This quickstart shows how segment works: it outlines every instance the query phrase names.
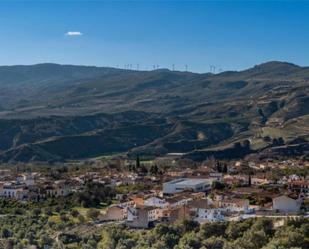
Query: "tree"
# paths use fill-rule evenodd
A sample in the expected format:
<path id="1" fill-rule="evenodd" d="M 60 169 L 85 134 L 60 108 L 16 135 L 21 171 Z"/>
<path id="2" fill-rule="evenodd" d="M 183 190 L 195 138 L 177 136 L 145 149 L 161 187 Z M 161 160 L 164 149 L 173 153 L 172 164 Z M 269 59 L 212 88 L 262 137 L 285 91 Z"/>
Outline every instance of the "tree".
<path id="1" fill-rule="evenodd" d="M 228 168 L 226 163 L 224 163 L 222 171 L 222 173 L 227 173 L 228 172 Z"/>
<path id="2" fill-rule="evenodd" d="M 78 217 L 79 213 L 76 209 L 74 209 L 71 211 L 71 215 L 74 217 Z"/>
<path id="3" fill-rule="evenodd" d="M 82 192 L 75 193 L 72 198 L 71 201 L 74 205 L 81 205 L 84 207 L 98 207 L 103 202 L 109 204 L 115 195 L 115 191 L 109 187 L 108 187 L 101 183 L 91 181 L 86 183 L 84 191 Z"/>
<path id="4" fill-rule="evenodd" d="M 206 239 L 212 236 L 225 236 L 225 231 L 227 227 L 227 223 L 223 222 L 219 222 L 215 223 L 207 223 L 203 224 L 200 228 L 199 235 L 200 238 L 205 239 Z"/>
<path id="5" fill-rule="evenodd" d="M 278 145 L 284 145 L 285 143 L 284 139 L 281 137 L 279 137 L 278 140 Z"/>
<path id="6" fill-rule="evenodd" d="M 157 175 L 159 171 L 159 169 L 157 165 L 155 164 L 156 165 L 152 165 L 150 169 L 150 173 L 153 175 Z"/>
<path id="7" fill-rule="evenodd" d="M 223 190 L 225 188 L 225 184 L 221 182 L 217 181 L 213 181 L 212 185 L 212 189 L 217 190 Z"/>
<path id="8" fill-rule="evenodd" d="M 148 169 L 144 166 L 146 165 L 141 165 L 139 169 L 139 172 L 142 174 L 146 175 L 148 173 Z"/>
<path id="9" fill-rule="evenodd" d="M 281 137 L 277 138 L 274 138 L 272 141 L 273 146 L 280 146 L 285 144 L 285 142 L 283 138 Z"/>
<path id="10" fill-rule="evenodd" d="M 249 171 L 248 178 L 248 185 L 250 188 L 252 183 L 251 182 L 251 173 Z"/>
<path id="11" fill-rule="evenodd" d="M 266 233 L 264 232 L 266 231 L 260 230 L 250 229 L 249 231 L 245 232 L 244 236 L 240 239 L 242 247 L 242 248 L 249 249 L 259 249 L 261 248 L 268 243 L 268 238 Z"/>
<path id="12" fill-rule="evenodd" d="M 201 240 L 198 238 L 196 236 L 194 232 L 189 232 L 191 233 L 187 233 L 180 239 L 179 244 L 180 245 L 176 246 L 176 249 L 199 249 L 201 246 Z"/>
<path id="13" fill-rule="evenodd" d="M 17 215 L 23 215 L 25 213 L 23 209 L 19 208 L 17 208 L 14 210 L 14 214 Z"/>
<path id="14" fill-rule="evenodd" d="M 187 233 L 185 232 L 197 231 L 199 227 L 199 223 L 195 221 L 191 220 L 183 220 L 182 225 L 183 232 L 184 232 Z"/>
<path id="15" fill-rule="evenodd" d="M 8 249 L 13 249 L 14 247 L 14 241 L 11 239 L 10 239 L 6 241 L 5 244 L 5 248 Z"/>
<path id="16" fill-rule="evenodd" d="M 242 148 L 241 143 L 240 142 L 236 142 L 233 144 L 233 148 L 238 150 Z"/>
<path id="17" fill-rule="evenodd" d="M 54 240 L 47 235 L 43 234 L 45 235 L 42 235 L 39 241 L 40 246 L 41 248 L 45 248 L 47 245 L 51 246 L 53 244 Z"/>
<path id="18" fill-rule="evenodd" d="M 229 223 L 227 228 L 225 232 L 229 239 L 231 240 L 235 240 L 243 236 L 244 232 L 245 232 L 250 229 L 253 224 L 253 220 L 251 219 L 246 219 L 248 220 L 237 222 L 233 222 L 235 221 L 229 222 Z"/>
<path id="19" fill-rule="evenodd" d="M 207 239 L 202 242 L 203 246 L 202 248 L 209 249 L 223 249 L 224 243 L 225 243 L 225 239 L 222 237 L 217 237 L 213 236 Z"/>
<path id="20" fill-rule="evenodd" d="M 38 217 L 41 213 L 41 209 L 37 208 L 34 208 L 32 211 L 32 215 L 36 217 Z"/>
<path id="21" fill-rule="evenodd" d="M 178 226 L 169 226 L 165 224 L 159 224 L 152 230 L 151 235 L 151 237 L 152 235 L 154 240 L 159 242 L 155 248 L 174 248 L 176 244 L 177 245 L 182 234 L 182 228 Z M 145 247 L 148 248 L 150 247 Z"/>
<path id="22" fill-rule="evenodd" d="M 1 237 L 4 238 L 8 238 L 12 236 L 12 232 L 7 228 L 5 228 L 5 227 L 1 229 Z"/>
<path id="23" fill-rule="evenodd" d="M 309 248 L 309 243 L 307 239 L 306 241 L 305 235 L 301 233 L 300 229 L 296 229 L 293 227 L 286 226 L 281 229 L 281 230 L 277 231 L 275 235 L 271 241 L 262 249 L 275 249 L 280 248 L 278 249 L 295 248 L 297 247 L 302 248 Z"/>
<path id="24" fill-rule="evenodd" d="M 309 238 L 309 222 L 308 224 L 305 220 L 301 220 L 305 223 L 303 224 L 302 224 L 300 228 L 303 234 L 308 238 Z"/>
<path id="25" fill-rule="evenodd" d="M 260 230 L 264 231 L 267 235 L 273 235 L 274 231 L 273 228 L 273 224 L 272 220 L 265 218 L 260 218 L 259 220 L 258 218 L 252 226 L 251 229 L 256 231 L 260 231 Z"/>
<path id="26" fill-rule="evenodd" d="M 222 166 L 220 162 L 218 160 L 216 163 L 216 168 L 219 173 L 223 172 L 222 171 Z"/>
<path id="27" fill-rule="evenodd" d="M 63 233 L 58 236 L 58 237 L 60 241 L 64 244 L 66 244 L 77 243 L 81 241 L 81 239 L 78 235 L 74 234 Z"/>
<path id="28" fill-rule="evenodd" d="M 69 218 L 66 214 L 62 213 L 64 214 L 60 214 L 60 220 L 63 222 L 65 222 L 69 221 Z"/>
<path id="29" fill-rule="evenodd" d="M 87 217 L 93 220 L 96 220 L 100 214 L 100 211 L 99 211 L 95 209 L 89 209 L 87 212 Z"/>
<path id="30" fill-rule="evenodd" d="M 46 208 L 44 211 L 45 215 L 50 216 L 54 213 L 52 211 L 51 208 Z"/>
<path id="31" fill-rule="evenodd" d="M 271 142 L 271 137 L 270 136 L 266 136 L 262 138 L 264 139 L 263 140 L 266 142 Z"/>
<path id="32" fill-rule="evenodd" d="M 242 144 L 243 149 L 248 150 L 250 150 L 250 141 L 247 139 L 243 141 Z"/>
<path id="33" fill-rule="evenodd" d="M 83 215 L 79 214 L 78 217 L 77 217 L 80 223 L 84 223 L 85 221 L 85 217 Z"/>
<path id="34" fill-rule="evenodd" d="M 130 163 L 128 166 L 128 170 L 131 172 L 135 172 L 136 170 L 136 169 L 135 165 Z"/>
<path id="35" fill-rule="evenodd" d="M 136 160 L 136 166 L 135 164 L 136 167 L 137 172 L 140 168 L 140 160 L 139 155 L 137 155 Z"/>

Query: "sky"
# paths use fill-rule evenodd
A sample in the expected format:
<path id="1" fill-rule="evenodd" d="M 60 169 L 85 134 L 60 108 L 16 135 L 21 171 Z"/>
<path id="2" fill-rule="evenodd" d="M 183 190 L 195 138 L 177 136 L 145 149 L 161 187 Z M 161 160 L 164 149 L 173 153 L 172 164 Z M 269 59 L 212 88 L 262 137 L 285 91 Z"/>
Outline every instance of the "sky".
<path id="1" fill-rule="evenodd" d="M 161 68 L 172 68 L 173 63 L 176 70 L 185 70 L 187 64 L 188 71 L 201 72 L 208 72 L 211 64 L 215 66 L 217 70 L 241 70 L 271 60 L 287 61 L 304 66 L 309 66 L 309 1 L 166 1 L 126 1 L 52 0 L 0 0 L 0 65 L 31 64 L 50 62 L 54 63 L 105 66 L 124 68 L 127 64 L 132 64 L 132 69 L 149 70 L 155 65 Z"/>

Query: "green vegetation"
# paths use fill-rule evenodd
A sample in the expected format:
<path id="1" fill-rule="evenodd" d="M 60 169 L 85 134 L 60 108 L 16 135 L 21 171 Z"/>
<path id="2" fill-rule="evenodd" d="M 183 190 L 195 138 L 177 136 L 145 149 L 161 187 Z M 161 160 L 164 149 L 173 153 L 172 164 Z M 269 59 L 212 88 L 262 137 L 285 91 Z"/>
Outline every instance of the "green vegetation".
<path id="1" fill-rule="evenodd" d="M 308 248 L 309 244 L 309 225 L 308 220 L 303 219 L 295 221 L 288 221 L 284 226 L 274 229 L 272 221 L 267 219 L 251 219 L 247 221 L 223 223 L 207 223 L 201 226 L 192 221 L 186 221 L 173 225 L 158 224 L 153 230 L 147 231 L 131 231 L 120 227 L 114 226 L 103 229 L 101 240 L 98 245 L 98 248 L 121 249 L 119 248 L 134 249 L 205 249 L 277 249 Z"/>
<path id="2" fill-rule="evenodd" d="M 126 194 L 131 193 L 135 191 L 144 190 L 149 190 L 151 189 L 151 185 L 141 184 L 129 184 L 127 185 L 123 184 L 121 185 L 116 187 L 116 192 L 122 194 Z"/>
<path id="3" fill-rule="evenodd" d="M 273 221 L 265 218 L 253 219 L 238 222 L 208 223 L 201 225 L 193 221 L 186 221 L 179 222 L 173 225 L 160 224 L 151 230 L 130 230 L 120 225 L 108 225 L 98 226 L 88 221 L 76 219 L 72 213 L 63 212 L 60 219 L 56 219 L 44 213 L 36 214 L 25 211 L 24 215 L 9 215 L 0 217 L 0 247 L 9 248 L 25 248 L 30 245 L 35 245 L 39 248 L 49 245 L 53 248 L 79 248 L 124 249 L 231 249 L 306 249 L 309 245 L 309 223 L 308 219 L 287 220 L 283 226 L 274 228 Z M 97 216 L 97 214 L 94 210 L 90 209 L 89 214 Z"/>
<path id="4" fill-rule="evenodd" d="M 86 244 L 95 237 L 95 233 L 83 233 L 82 237 L 69 233 L 74 228 L 78 229 L 95 227 L 95 222 L 104 211 L 106 206 L 112 203 L 115 194 L 111 189 L 102 184 L 93 182 L 87 182 L 83 191 L 64 197 L 51 198 L 37 202 L 22 202 L 12 199 L 6 199 L 0 198 L 0 248 L 27 248 L 31 245 L 35 245 L 38 249 L 49 245 L 55 248 L 63 248 L 58 246 L 63 244 L 80 242 Z M 89 242 L 92 246 L 94 242 Z"/>
<path id="5" fill-rule="evenodd" d="M 70 203 L 74 206 L 93 207 L 99 207 L 102 205 L 107 206 L 105 205 L 110 205 L 112 202 L 113 197 L 115 196 L 115 192 L 111 188 L 107 187 L 103 184 L 94 182 L 89 182 L 85 184 L 85 188 L 82 192 L 74 193 L 70 199 Z"/>

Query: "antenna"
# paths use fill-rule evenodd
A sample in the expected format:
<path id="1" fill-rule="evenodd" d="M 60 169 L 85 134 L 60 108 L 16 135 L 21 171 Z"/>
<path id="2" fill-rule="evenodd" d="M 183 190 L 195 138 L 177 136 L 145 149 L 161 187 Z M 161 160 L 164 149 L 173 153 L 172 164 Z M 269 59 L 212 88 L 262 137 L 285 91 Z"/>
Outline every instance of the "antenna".
<path id="1" fill-rule="evenodd" d="M 139 64 L 137 64 L 137 70 L 139 70 Z"/>
<path id="2" fill-rule="evenodd" d="M 175 71 L 175 64 L 172 64 L 172 71 Z"/>
<path id="3" fill-rule="evenodd" d="M 154 66 L 153 64 L 153 70 L 157 69 L 156 68 L 155 64 Z"/>
<path id="4" fill-rule="evenodd" d="M 188 70 L 188 66 L 189 65 L 185 64 L 185 69 L 186 73 Z"/>

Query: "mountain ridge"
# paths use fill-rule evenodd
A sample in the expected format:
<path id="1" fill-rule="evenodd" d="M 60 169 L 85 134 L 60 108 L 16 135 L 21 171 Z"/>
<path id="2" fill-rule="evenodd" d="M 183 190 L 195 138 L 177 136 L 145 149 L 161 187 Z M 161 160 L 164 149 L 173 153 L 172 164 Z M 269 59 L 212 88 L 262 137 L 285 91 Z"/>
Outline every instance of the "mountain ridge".
<path id="1" fill-rule="evenodd" d="M 14 161 L 61 161 L 91 157 L 103 154 L 122 152 L 131 155 L 141 154 L 157 156 L 172 152 L 180 152 L 190 155 L 195 151 L 233 147 L 233 143 L 247 139 L 251 141 L 253 151 L 261 151 L 274 145 L 265 138 L 269 136 L 273 139 L 283 137 L 286 143 L 293 141 L 299 137 L 307 139 L 309 133 L 305 125 L 300 129 L 299 124 L 305 124 L 309 115 L 309 68 L 285 62 L 271 61 L 240 71 L 224 72 L 216 74 L 173 71 L 162 69 L 150 71 L 139 71 L 100 67 L 51 64 L 47 63 L 29 66 L 9 66 L 9 70 L 0 66 L 0 140 L 3 141 L 0 147 L 0 160 L 5 162 Z M 74 136 L 75 146 L 74 153 L 67 148 Z M 138 127 L 139 133 L 130 127 Z"/>

